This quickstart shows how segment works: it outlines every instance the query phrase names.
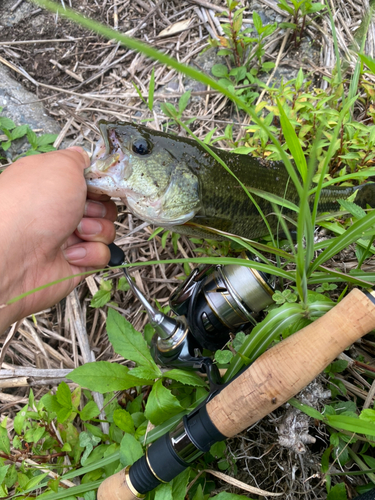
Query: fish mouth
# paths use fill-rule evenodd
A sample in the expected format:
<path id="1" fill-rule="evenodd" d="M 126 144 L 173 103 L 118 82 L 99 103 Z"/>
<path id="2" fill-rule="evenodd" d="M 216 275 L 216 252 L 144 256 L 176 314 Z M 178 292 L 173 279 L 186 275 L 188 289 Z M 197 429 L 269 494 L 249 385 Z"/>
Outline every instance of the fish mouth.
<path id="1" fill-rule="evenodd" d="M 103 130 L 103 126 L 100 127 L 102 135 L 97 144 L 93 153 L 90 166 L 84 170 L 84 175 L 90 192 L 103 193 L 107 190 L 113 190 L 114 186 L 118 185 L 129 178 L 132 170 L 129 163 L 129 156 L 122 150 L 120 142 L 114 130 L 110 129 Z"/>

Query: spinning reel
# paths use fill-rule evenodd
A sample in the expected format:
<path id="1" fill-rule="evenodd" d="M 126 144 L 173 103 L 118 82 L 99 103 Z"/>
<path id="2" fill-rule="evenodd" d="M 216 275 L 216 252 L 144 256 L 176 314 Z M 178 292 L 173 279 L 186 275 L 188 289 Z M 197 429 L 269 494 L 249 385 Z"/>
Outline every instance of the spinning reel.
<path id="1" fill-rule="evenodd" d="M 273 303 L 272 297 L 274 290 L 270 283 L 270 276 L 254 269 L 238 265 L 201 265 L 195 269 L 170 297 L 171 310 L 178 316 L 171 318 L 152 307 L 134 283 L 125 267 L 123 270 L 130 288 L 146 309 L 151 324 L 157 333 L 153 337 L 151 350 L 153 357 L 158 364 L 179 368 L 200 370 L 208 373 L 212 364 L 211 359 L 200 355 L 203 349 L 214 351 L 221 348 L 228 342 L 230 332 L 236 332 L 250 324 L 255 325 L 254 315 Z M 118 246 L 110 244 L 111 256 L 110 267 L 126 263 L 124 253 Z"/>

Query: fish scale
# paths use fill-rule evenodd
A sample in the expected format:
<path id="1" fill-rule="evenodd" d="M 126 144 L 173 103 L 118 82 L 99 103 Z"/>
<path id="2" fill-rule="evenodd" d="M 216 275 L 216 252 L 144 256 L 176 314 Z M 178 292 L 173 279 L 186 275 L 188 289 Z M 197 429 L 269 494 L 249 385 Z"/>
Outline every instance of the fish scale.
<path id="1" fill-rule="evenodd" d="M 138 217 L 155 225 L 168 228 L 184 234 L 213 237 L 204 227 L 209 227 L 251 239 L 258 238 L 269 233 L 256 207 L 234 177 L 228 172 L 196 141 L 153 130 L 149 128 L 127 122 L 115 123 L 102 121 L 99 125 L 103 140 L 98 144 L 90 167 L 86 170 L 85 175 L 89 191 L 120 197 Z M 211 146 L 211 148 L 246 187 L 261 190 L 278 196 L 298 205 L 299 197 L 283 163 L 228 152 Z M 318 206 L 318 213 L 337 211 L 339 199 L 346 199 L 356 192 L 355 203 L 362 207 L 375 206 L 375 184 L 370 183 L 357 187 L 344 187 L 334 186 L 322 190 Z M 279 221 L 270 202 L 256 195 L 252 195 L 268 220 L 272 231 L 277 233 Z M 298 214 L 290 209 L 280 207 L 282 214 L 295 219 Z M 201 228 L 192 227 L 189 223 L 200 224 Z M 119 157 L 117 161 L 113 156 L 114 150 Z"/>

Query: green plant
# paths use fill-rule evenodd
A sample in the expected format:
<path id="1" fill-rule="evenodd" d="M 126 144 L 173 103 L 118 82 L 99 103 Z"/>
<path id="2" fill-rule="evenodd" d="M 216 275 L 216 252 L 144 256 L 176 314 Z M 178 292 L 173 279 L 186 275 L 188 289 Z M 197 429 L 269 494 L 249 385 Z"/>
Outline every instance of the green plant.
<path id="1" fill-rule="evenodd" d="M 288 0 L 279 0 L 278 7 L 285 11 L 292 16 L 292 22 L 285 22 L 280 24 L 280 27 L 291 28 L 293 29 L 293 41 L 296 47 L 300 45 L 307 23 L 307 16 L 320 11 L 325 8 L 324 4 L 317 2 L 313 3 L 313 0 Z"/>
<path id="2" fill-rule="evenodd" d="M 210 45 L 216 47 L 223 47 L 218 51 L 218 55 L 228 56 L 230 63 L 235 66 L 230 70 L 225 64 L 215 64 L 212 69 L 212 74 L 219 79 L 220 84 L 229 88 L 232 92 L 242 96 L 248 104 L 251 104 L 259 94 L 251 88 L 255 82 L 259 83 L 255 78 L 259 71 L 268 72 L 274 67 L 274 63 L 270 61 L 263 62 L 265 39 L 275 31 L 277 26 L 276 23 L 263 26 L 262 20 L 258 13 L 253 12 L 253 17 L 254 29 L 250 28 L 242 29 L 243 20 L 242 16 L 244 8 L 234 11 L 239 2 L 231 0 L 227 0 L 228 8 L 228 12 L 224 11 L 222 15 L 228 16 L 229 23 L 222 26 L 223 30 L 226 36 L 220 36 L 218 40 L 211 40 Z M 255 29 L 255 37 L 253 32 Z M 241 84 L 240 88 L 236 88 Z M 256 64 L 251 64 L 255 61 Z"/>
<path id="3" fill-rule="evenodd" d="M 55 149 L 52 145 L 57 138 L 57 134 L 44 134 L 38 137 L 32 129 L 27 125 L 16 126 L 14 122 L 11 119 L 4 116 L 0 116 L 0 131 L 6 136 L 6 140 L 0 138 L 0 149 L 7 151 L 11 146 L 13 141 L 22 138 L 26 136 L 31 147 L 24 153 L 19 156 L 27 156 L 55 150 Z M 0 106 L 0 114 L 4 108 Z M 0 157 L 0 159 L 5 159 L 4 157 Z"/>

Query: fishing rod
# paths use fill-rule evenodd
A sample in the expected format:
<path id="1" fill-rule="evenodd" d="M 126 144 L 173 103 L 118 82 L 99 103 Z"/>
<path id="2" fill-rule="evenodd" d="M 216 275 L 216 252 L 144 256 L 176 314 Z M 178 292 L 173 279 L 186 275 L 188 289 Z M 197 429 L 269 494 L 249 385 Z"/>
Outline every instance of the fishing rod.
<path id="1" fill-rule="evenodd" d="M 176 428 L 152 443 L 142 458 L 104 481 L 98 489 L 98 500 L 131 500 L 142 497 L 161 483 L 170 481 L 185 469 L 215 443 L 234 436 L 276 409 L 304 388 L 309 383 L 346 348 L 358 339 L 375 328 L 375 291 L 362 292 L 355 288 L 341 301 L 322 317 L 276 345 L 264 353 L 239 375 L 224 386 L 216 386 L 206 401 L 183 418 Z M 165 323 L 167 330 L 161 327 L 166 316 L 145 306 L 142 294 L 138 295 L 137 288 L 132 288 L 144 305 L 155 328 L 163 335 L 168 331 L 171 338 L 179 330 L 181 335 L 183 319 L 178 320 L 174 323 Z M 119 250 L 117 260 L 125 259 Z M 129 284 L 132 280 L 124 267 Z M 112 265 L 116 262 L 114 257 Z"/>

